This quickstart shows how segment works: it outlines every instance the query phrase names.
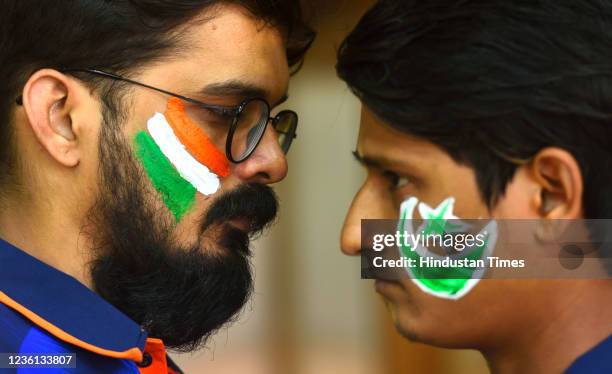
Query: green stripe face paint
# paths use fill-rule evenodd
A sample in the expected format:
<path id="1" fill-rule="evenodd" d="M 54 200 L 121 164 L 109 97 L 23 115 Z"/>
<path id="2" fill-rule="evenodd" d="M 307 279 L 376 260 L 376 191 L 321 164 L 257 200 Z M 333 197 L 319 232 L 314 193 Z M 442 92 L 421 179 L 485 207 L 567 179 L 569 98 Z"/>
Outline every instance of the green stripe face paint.
<path id="1" fill-rule="evenodd" d="M 411 280 L 424 292 L 440 298 L 456 300 L 464 296 L 477 284 L 484 273 L 485 268 L 420 266 L 421 259 L 426 258 L 442 260 L 448 257 L 453 260 L 480 260 L 491 255 L 495 246 L 497 235 L 497 224 L 492 219 L 477 235 L 484 237 L 483 245 L 465 249 L 464 251 L 444 256 L 437 255 L 428 248 L 417 244 L 416 248 L 403 244 L 399 247 L 400 255 L 413 260 L 419 266 L 406 268 Z M 400 219 L 398 225 L 398 231 L 414 235 L 418 233 L 425 236 L 434 234 L 455 233 L 464 232 L 470 227 L 453 214 L 454 198 L 448 198 L 434 209 L 423 203 L 419 203 L 415 197 L 410 197 L 400 206 Z M 415 231 L 413 227 L 414 210 L 417 206 L 424 223 Z"/>
<path id="2" fill-rule="evenodd" d="M 196 188 L 182 177 L 164 155 L 159 147 L 147 132 L 141 130 L 136 136 L 134 140 L 136 148 L 136 153 L 155 188 L 160 193 L 165 204 L 173 214 L 177 222 L 179 222 L 195 202 Z"/>

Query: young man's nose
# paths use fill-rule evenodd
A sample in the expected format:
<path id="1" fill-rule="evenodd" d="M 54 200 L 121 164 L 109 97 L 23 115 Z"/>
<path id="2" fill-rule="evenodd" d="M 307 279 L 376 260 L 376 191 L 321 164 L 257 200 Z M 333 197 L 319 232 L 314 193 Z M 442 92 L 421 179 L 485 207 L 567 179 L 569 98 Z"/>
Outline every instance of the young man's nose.
<path id="1" fill-rule="evenodd" d="M 349 211 L 345 220 L 341 235 L 341 249 L 344 254 L 351 256 L 356 256 L 360 254 L 361 248 L 361 224 L 358 209 L 355 208 L 355 200 Z"/>
<path id="2" fill-rule="evenodd" d="M 278 135 L 272 126 L 268 124 L 265 133 L 256 149 L 247 160 L 239 164 L 235 165 L 234 174 L 244 182 L 248 183 L 271 184 L 278 182 L 285 178 L 288 170 L 287 162 L 285 156 L 278 142 Z"/>
<path id="3" fill-rule="evenodd" d="M 366 183 L 357 194 L 354 199 L 345 220 L 341 235 L 341 249 L 344 254 L 353 256 L 360 255 L 361 249 L 361 219 L 395 219 L 397 216 L 389 199 L 381 194 L 378 189 L 372 187 Z"/>

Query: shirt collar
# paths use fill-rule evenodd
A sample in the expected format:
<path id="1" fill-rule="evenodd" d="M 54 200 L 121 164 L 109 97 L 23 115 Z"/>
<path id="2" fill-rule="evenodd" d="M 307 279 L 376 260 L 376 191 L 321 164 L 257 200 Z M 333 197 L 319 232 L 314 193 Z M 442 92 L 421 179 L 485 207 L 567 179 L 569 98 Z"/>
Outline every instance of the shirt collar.
<path id="1" fill-rule="evenodd" d="M 576 359 L 571 366 L 567 369 L 566 374 L 579 373 L 608 373 L 612 372 L 612 363 L 610 360 L 610 356 L 612 353 L 612 335 L 609 335 L 608 337 L 584 354 Z"/>
<path id="2" fill-rule="evenodd" d="M 109 303 L 72 277 L 44 263 L 5 241 L 0 238 L 0 301 L 18 312 L 43 329 L 62 340 L 101 355 L 110 357 L 131 359 L 135 361 L 141 361 L 147 337 L 147 333 L 137 324 Z"/>

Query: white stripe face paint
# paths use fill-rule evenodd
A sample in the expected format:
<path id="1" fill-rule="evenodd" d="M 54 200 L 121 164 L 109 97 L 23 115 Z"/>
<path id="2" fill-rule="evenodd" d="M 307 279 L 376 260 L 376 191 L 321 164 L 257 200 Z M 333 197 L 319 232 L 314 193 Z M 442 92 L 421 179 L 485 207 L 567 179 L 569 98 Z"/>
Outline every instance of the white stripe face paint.
<path id="1" fill-rule="evenodd" d="M 211 195 L 218 191 L 220 184 L 218 176 L 210 171 L 207 167 L 199 162 L 192 156 L 188 152 L 183 144 L 179 141 L 164 115 L 160 113 L 156 113 L 153 117 L 148 120 L 147 127 L 150 134 L 165 156 L 174 166 L 180 175 L 192 185 L 199 192 L 205 195 Z"/>

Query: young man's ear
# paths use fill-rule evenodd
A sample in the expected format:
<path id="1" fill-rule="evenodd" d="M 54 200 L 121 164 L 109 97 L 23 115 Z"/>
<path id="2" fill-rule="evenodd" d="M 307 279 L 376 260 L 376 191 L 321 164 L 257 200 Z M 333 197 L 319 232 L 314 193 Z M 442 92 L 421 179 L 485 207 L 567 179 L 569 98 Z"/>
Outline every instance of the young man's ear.
<path id="1" fill-rule="evenodd" d="M 574 157 L 568 151 L 558 148 L 550 148 L 542 149 L 532 160 L 528 167 L 533 180 L 538 186 L 538 193 L 533 196 L 533 202 L 541 218 L 548 219 L 573 219 L 582 218 L 583 212 L 582 200 L 583 190 L 583 180 L 579 165 Z"/>
<path id="2" fill-rule="evenodd" d="M 80 154 L 78 146 L 78 130 L 73 127 L 73 113 L 74 105 L 79 101 L 76 97 L 83 88 L 78 86 L 71 78 L 55 70 L 49 69 L 41 69 L 34 73 L 29 79 L 24 87 L 22 95 L 22 104 L 32 131 L 41 145 L 54 160 L 67 167 L 73 167 L 79 164 Z"/>

